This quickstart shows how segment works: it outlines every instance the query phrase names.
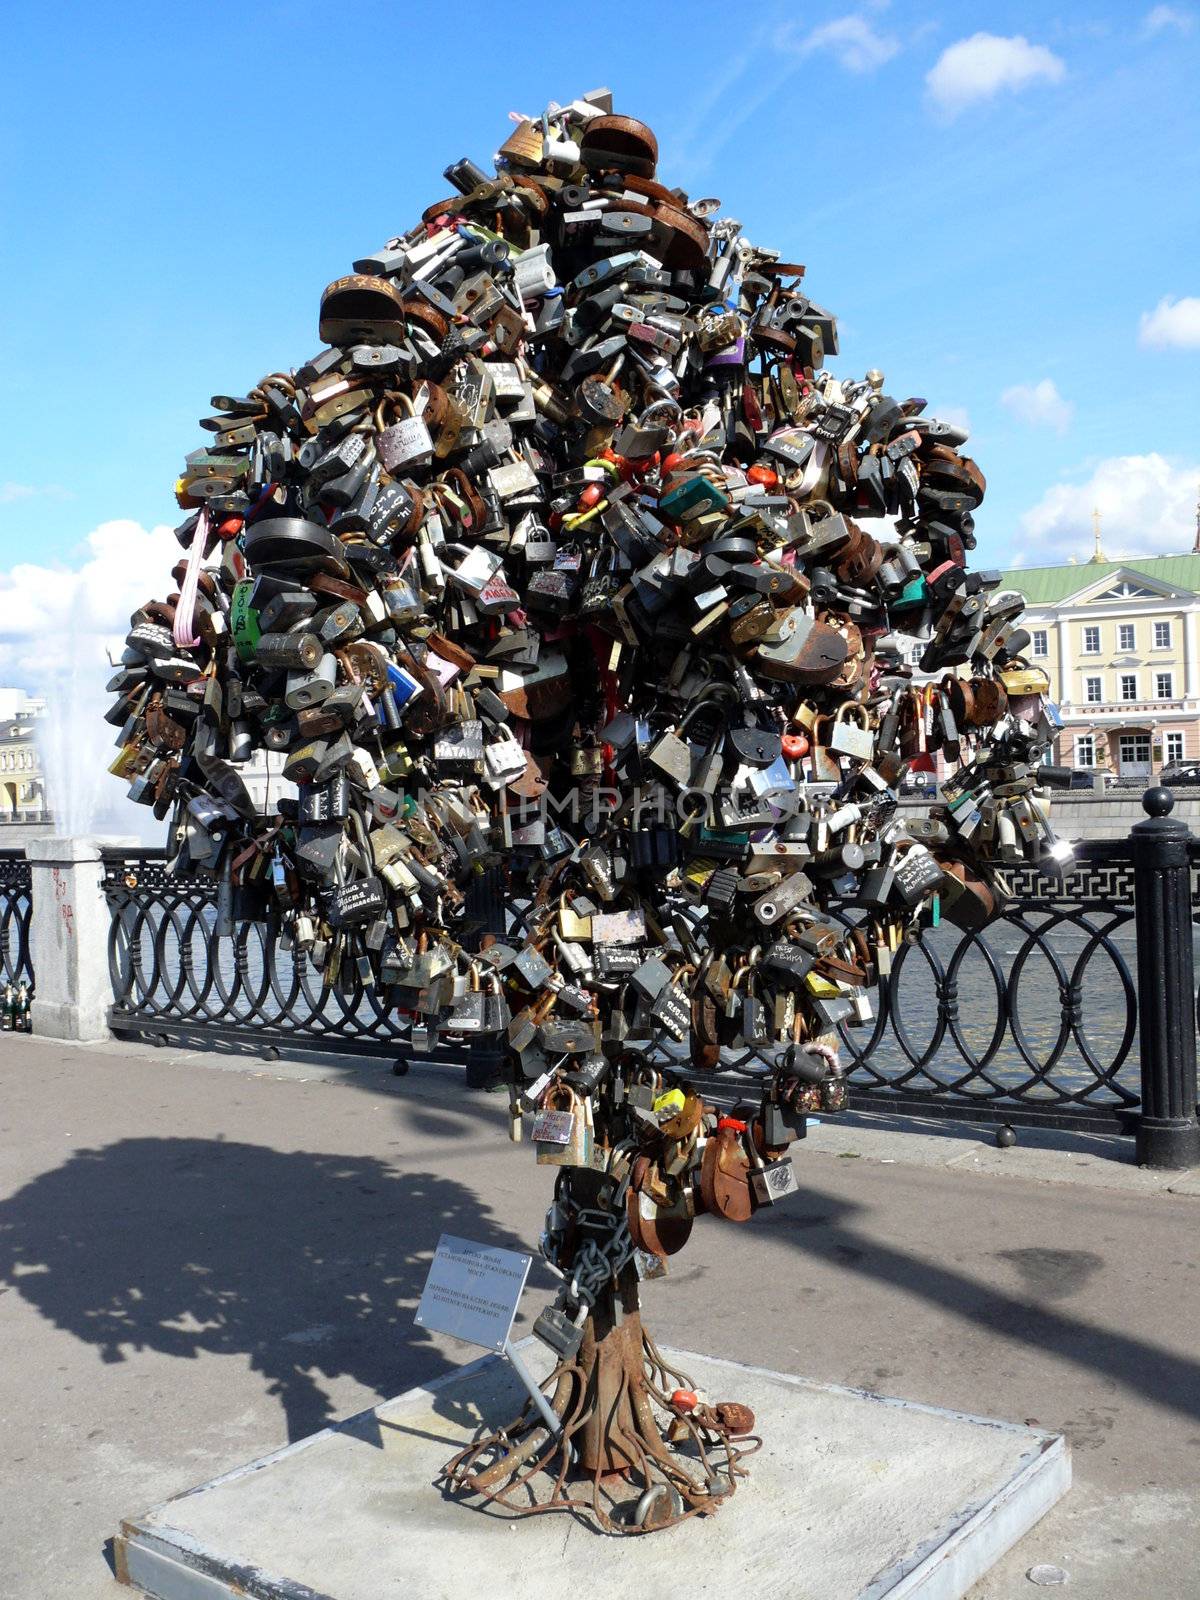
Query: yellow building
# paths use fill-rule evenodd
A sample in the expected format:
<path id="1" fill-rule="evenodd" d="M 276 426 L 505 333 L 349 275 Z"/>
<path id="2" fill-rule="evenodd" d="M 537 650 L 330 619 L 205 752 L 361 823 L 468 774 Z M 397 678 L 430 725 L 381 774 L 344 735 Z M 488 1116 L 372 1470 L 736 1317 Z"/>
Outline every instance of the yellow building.
<path id="1" fill-rule="evenodd" d="M 1052 697 L 1059 703 L 1064 724 L 1055 755 L 1059 764 L 1109 771 L 1122 777 L 1150 777 L 1164 765 L 1200 757 L 1200 553 L 1123 561 L 1092 560 L 1088 564 L 1015 569 L 1004 574 L 1004 585 L 1024 592 L 1029 607 L 1021 622 L 1032 634 L 1030 657 L 1049 671 Z"/>
<path id="2" fill-rule="evenodd" d="M 0 823 L 44 821 L 47 817 L 47 804 L 40 755 L 35 735 L 36 719 L 45 712 L 45 702 L 31 697 L 20 690 L 0 688 Z"/>

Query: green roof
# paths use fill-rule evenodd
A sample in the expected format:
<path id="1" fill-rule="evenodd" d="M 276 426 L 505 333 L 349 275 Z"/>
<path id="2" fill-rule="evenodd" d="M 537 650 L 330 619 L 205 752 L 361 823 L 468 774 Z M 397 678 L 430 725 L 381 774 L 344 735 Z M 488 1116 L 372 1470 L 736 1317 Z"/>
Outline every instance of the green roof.
<path id="1" fill-rule="evenodd" d="M 1011 569 L 1003 573 L 1003 586 L 1020 590 L 1032 606 L 1056 603 L 1094 583 L 1097 579 L 1123 570 L 1132 570 L 1176 589 L 1200 592 L 1200 552 L 1150 558 Z"/>

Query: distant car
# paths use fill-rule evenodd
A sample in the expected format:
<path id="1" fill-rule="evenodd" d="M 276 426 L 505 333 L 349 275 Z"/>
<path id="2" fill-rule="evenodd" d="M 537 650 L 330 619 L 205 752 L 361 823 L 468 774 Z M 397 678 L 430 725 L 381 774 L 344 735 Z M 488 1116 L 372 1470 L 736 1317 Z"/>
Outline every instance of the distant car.
<path id="1" fill-rule="evenodd" d="M 1070 789 L 1092 791 L 1096 786 L 1095 779 L 1100 778 L 1102 788 L 1108 788 L 1113 780 L 1111 774 L 1090 769 L 1076 769 L 1071 773 Z"/>
<path id="2" fill-rule="evenodd" d="M 1200 763 L 1186 762 L 1171 764 L 1163 768 L 1158 777 L 1158 782 L 1168 787 L 1179 787 L 1200 785 Z"/>

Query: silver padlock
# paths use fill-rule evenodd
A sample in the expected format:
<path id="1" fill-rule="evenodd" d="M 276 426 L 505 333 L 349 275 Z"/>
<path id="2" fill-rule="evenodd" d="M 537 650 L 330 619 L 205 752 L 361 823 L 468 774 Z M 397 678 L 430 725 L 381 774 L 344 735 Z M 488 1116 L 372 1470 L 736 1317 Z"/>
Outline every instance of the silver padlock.
<path id="1" fill-rule="evenodd" d="M 763 1164 L 751 1169 L 749 1176 L 755 1197 L 759 1204 L 770 1205 L 797 1192 L 799 1187 L 791 1159 L 785 1157 L 779 1161 Z"/>
<path id="2" fill-rule="evenodd" d="M 424 418 L 418 415 L 411 399 L 403 394 L 393 398 L 408 414 L 400 420 L 381 430 L 377 442 L 377 452 L 381 463 L 388 473 L 398 473 L 404 470 L 427 465 L 432 460 L 433 442 Z M 383 421 L 380 413 L 378 420 Z"/>
<path id="3" fill-rule="evenodd" d="M 841 706 L 835 717 L 829 741 L 829 748 L 860 760 L 870 760 L 874 752 L 874 735 L 870 725 L 869 713 L 860 705 L 848 703 Z"/>
<path id="4" fill-rule="evenodd" d="M 337 669 L 336 657 L 327 651 L 314 668 L 288 671 L 283 702 L 292 710 L 299 710 L 322 703 L 332 692 L 335 686 Z"/>
<path id="5" fill-rule="evenodd" d="M 494 789 L 502 787 L 512 778 L 524 772 L 526 768 L 526 755 L 511 728 L 506 724 L 502 724 L 496 733 L 496 737 L 484 747 L 483 755 L 485 772 L 485 782 Z"/>
<path id="6" fill-rule="evenodd" d="M 479 545 L 467 550 L 457 545 L 446 545 L 447 553 L 461 556 L 458 567 L 445 567 L 446 577 L 457 587 L 470 595 L 479 595 L 491 579 L 501 572 L 501 557 Z"/>

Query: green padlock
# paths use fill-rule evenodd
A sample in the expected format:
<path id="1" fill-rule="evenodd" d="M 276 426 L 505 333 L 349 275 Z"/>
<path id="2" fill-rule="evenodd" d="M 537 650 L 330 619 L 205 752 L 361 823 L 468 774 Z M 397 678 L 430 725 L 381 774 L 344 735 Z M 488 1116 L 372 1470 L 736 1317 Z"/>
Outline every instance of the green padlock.
<path id="1" fill-rule="evenodd" d="M 230 632 L 239 659 L 245 663 L 254 660 L 260 635 L 259 612 L 249 604 L 254 585 L 252 580 L 243 580 L 236 583 L 230 605 Z"/>
<path id="2" fill-rule="evenodd" d="M 929 602 L 930 594 L 926 580 L 922 575 L 916 575 L 907 582 L 897 598 L 892 603 L 892 610 L 922 606 Z"/>

